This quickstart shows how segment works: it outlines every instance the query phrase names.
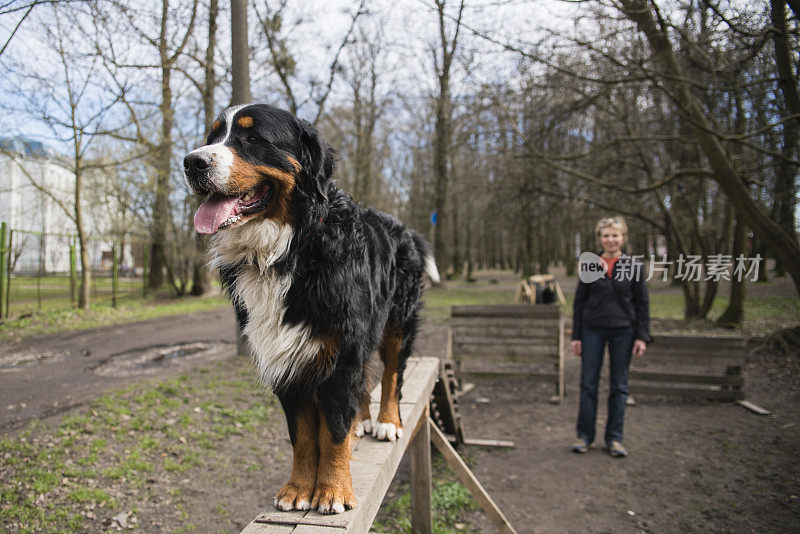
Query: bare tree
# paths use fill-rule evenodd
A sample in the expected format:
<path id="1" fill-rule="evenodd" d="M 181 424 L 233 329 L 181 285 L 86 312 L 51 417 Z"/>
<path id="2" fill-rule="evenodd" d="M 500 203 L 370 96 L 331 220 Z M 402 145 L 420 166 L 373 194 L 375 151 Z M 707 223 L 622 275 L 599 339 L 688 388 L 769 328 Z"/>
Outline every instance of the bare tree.
<path id="1" fill-rule="evenodd" d="M 150 264 L 147 283 L 148 288 L 157 289 L 163 285 L 167 260 L 166 247 L 171 215 L 169 196 L 171 189 L 172 157 L 174 145 L 173 136 L 175 104 L 172 83 L 172 77 L 193 33 L 198 9 L 198 0 L 193 0 L 189 6 L 174 7 L 170 5 L 170 0 L 160 0 L 158 7 L 153 5 L 154 11 L 145 15 L 157 22 L 157 32 L 150 33 L 137 17 L 140 12 L 125 0 L 118 0 L 107 5 L 96 4 L 94 13 L 96 24 L 95 47 L 102 56 L 112 82 L 121 94 L 121 100 L 127 110 L 132 134 L 109 131 L 108 135 L 120 139 L 133 141 L 152 153 L 155 182 L 152 209 Z M 158 91 L 160 95 L 156 103 L 143 102 L 132 79 L 143 70 L 155 71 L 160 74 Z M 140 54 L 129 60 L 123 43 L 119 43 L 117 32 L 121 29 L 138 38 L 156 60 L 149 64 Z M 160 120 L 157 134 L 151 133 L 146 123 L 152 116 L 154 106 Z M 186 19 L 181 20 L 176 9 L 181 10 Z"/>
<path id="2" fill-rule="evenodd" d="M 231 26 L 232 60 L 232 77 L 233 87 L 231 105 L 235 105 L 249 103 L 252 99 L 250 87 L 250 72 L 249 68 L 250 58 L 250 49 L 248 39 L 248 16 L 247 12 L 248 0 L 231 0 Z"/>
<path id="3" fill-rule="evenodd" d="M 433 159 L 433 169 L 436 181 L 435 192 L 435 207 L 437 222 L 434 232 L 434 246 L 437 262 L 441 270 L 446 270 L 448 264 L 444 243 L 442 227 L 446 219 L 449 176 L 448 160 L 452 139 L 452 108 L 450 83 L 453 60 L 458 48 L 458 42 L 464 8 L 464 1 L 460 0 L 457 11 L 457 15 L 453 18 L 451 36 L 447 36 L 446 0 L 435 0 L 438 19 L 439 36 L 438 49 L 434 49 L 433 57 L 438 83 L 438 94 L 435 100 L 436 117 L 435 122 L 435 135 Z"/>
<path id="4" fill-rule="evenodd" d="M 20 64 L 14 75 L 19 84 L 20 95 L 25 94 L 26 108 L 21 111 L 48 127 L 55 137 L 71 148 L 69 157 L 54 159 L 56 163 L 69 171 L 74 177 L 74 187 L 71 203 L 59 196 L 48 184 L 44 184 L 26 170 L 24 163 L 17 153 L 5 152 L 16 163 L 33 186 L 54 201 L 75 224 L 80 249 L 81 279 L 79 294 L 79 307 L 87 311 L 90 307 L 91 267 L 89 257 L 88 235 L 85 218 L 84 189 L 87 175 L 97 170 L 113 166 L 111 162 L 94 160 L 91 155 L 93 143 L 108 125 L 108 113 L 119 101 L 120 95 L 104 92 L 98 80 L 102 70 L 98 58 L 87 51 L 67 21 L 80 24 L 88 15 L 77 6 L 61 6 L 53 4 L 40 25 L 47 48 L 52 52 L 56 63 L 52 71 L 31 71 Z M 30 91 L 31 84 L 37 87 L 37 91 Z"/>
<path id="5" fill-rule="evenodd" d="M 689 121 L 692 132 L 714 172 L 713 177 L 724 191 L 739 214 L 750 228 L 766 241 L 773 244 L 776 256 L 786 267 L 800 295 L 800 247 L 795 236 L 791 235 L 769 217 L 762 207 L 756 204 L 750 196 L 747 183 L 737 171 L 724 147 L 718 134 L 697 99 L 689 89 L 690 85 L 677 59 L 664 22 L 660 17 L 657 6 L 649 0 L 620 0 L 622 11 L 634 22 L 647 40 L 654 58 L 664 70 L 654 73 L 683 116 Z"/>

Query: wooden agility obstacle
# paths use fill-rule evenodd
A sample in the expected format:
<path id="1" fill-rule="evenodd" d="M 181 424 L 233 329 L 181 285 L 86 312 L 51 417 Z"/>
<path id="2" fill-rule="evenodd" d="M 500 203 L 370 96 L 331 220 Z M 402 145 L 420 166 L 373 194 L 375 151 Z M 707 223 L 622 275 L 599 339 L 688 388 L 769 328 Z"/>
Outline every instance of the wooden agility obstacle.
<path id="1" fill-rule="evenodd" d="M 657 335 L 655 343 L 648 346 L 645 355 L 633 362 L 629 372 L 629 390 L 636 395 L 645 394 L 683 397 L 688 398 L 731 401 L 744 399 L 745 395 L 743 370 L 746 357 L 745 339 L 740 337 L 714 337 L 687 335 Z"/>
<path id="2" fill-rule="evenodd" d="M 429 402 L 436 383 L 439 378 L 440 361 L 437 357 L 409 358 L 405 371 L 400 408 L 405 434 L 394 443 L 378 441 L 369 436 L 356 440 L 350 462 L 352 481 L 357 504 L 355 508 L 336 515 L 323 515 L 316 511 L 270 511 L 260 514 L 242 530 L 242 534 L 320 534 L 365 533 L 369 531 L 387 490 L 406 451 L 410 450 L 412 531 L 424 534 L 432 532 L 433 523 L 432 510 L 431 443 L 440 451 L 449 466 L 470 491 L 499 532 L 512 533 L 516 531 L 450 444 L 429 416 Z M 374 419 L 379 410 L 380 390 L 379 386 L 372 391 L 370 408 Z"/>
<path id="3" fill-rule="evenodd" d="M 532 306 L 524 304 L 455 307 L 451 308 L 451 324 L 447 358 L 455 361 L 456 372 L 459 377 L 528 378 L 552 382 L 555 390 L 551 401 L 558 402 L 563 400 L 565 393 L 564 344 L 563 338 L 564 319 L 559 306 L 552 305 Z"/>

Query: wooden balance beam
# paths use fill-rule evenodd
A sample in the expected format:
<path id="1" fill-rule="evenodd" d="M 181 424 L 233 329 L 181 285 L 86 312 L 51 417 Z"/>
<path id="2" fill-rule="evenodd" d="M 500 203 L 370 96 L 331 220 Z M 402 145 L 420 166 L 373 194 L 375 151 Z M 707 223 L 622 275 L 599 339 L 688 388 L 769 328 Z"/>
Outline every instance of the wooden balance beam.
<path id="1" fill-rule="evenodd" d="M 357 504 L 355 508 L 336 515 L 324 515 L 314 510 L 285 512 L 270 511 L 260 514 L 242 530 L 242 534 L 320 534 L 365 533 L 369 531 L 390 484 L 406 450 L 410 450 L 412 519 L 413 532 L 431 533 L 433 523 L 432 515 L 431 442 L 442 452 L 447 462 L 476 498 L 500 532 L 515 533 L 514 529 L 449 443 L 441 435 L 429 416 L 429 401 L 439 374 L 440 361 L 437 357 L 409 358 L 405 372 L 400 409 L 404 430 L 403 437 L 393 443 L 380 441 L 368 436 L 356 440 L 350 462 L 352 481 Z M 374 421 L 379 410 L 380 390 L 379 386 L 372 391 L 370 408 Z"/>

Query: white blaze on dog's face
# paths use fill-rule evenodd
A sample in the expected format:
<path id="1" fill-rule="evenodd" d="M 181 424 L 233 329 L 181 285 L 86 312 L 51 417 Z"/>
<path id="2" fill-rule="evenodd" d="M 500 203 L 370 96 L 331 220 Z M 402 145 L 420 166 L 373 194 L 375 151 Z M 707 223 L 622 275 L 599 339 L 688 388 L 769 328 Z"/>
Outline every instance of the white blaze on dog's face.
<path id="1" fill-rule="evenodd" d="M 300 134 L 296 120 L 289 113 L 264 105 L 248 105 L 229 108 L 213 124 L 206 145 L 190 152 L 184 160 L 185 176 L 188 184 L 195 193 L 206 197 L 194 217 L 196 231 L 203 234 L 212 234 L 222 229 L 238 226 L 257 218 L 271 218 L 282 224 L 291 224 L 292 213 L 291 198 L 300 168 L 297 155 L 299 151 L 298 141 Z"/>

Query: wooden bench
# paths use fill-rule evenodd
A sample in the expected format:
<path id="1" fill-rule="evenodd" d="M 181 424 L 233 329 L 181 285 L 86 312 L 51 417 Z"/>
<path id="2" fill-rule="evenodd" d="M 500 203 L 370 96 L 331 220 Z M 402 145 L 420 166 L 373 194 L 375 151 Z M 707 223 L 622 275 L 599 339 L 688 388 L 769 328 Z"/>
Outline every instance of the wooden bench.
<path id="1" fill-rule="evenodd" d="M 365 533 L 369 531 L 387 490 L 406 450 L 410 450 L 412 518 L 412 528 L 414 532 L 428 533 L 432 531 L 432 515 L 431 442 L 440 450 L 455 473 L 470 490 L 501 532 L 515 532 L 506 519 L 429 417 L 429 403 L 440 368 L 439 358 L 409 358 L 405 372 L 400 410 L 405 432 L 395 443 L 376 440 L 370 436 L 356 440 L 350 462 L 352 481 L 357 504 L 354 509 L 335 515 L 324 515 L 314 510 L 283 512 L 273 510 L 260 514 L 242 530 L 242 534 L 320 534 Z M 380 406 L 380 385 L 372 391 L 370 409 L 375 420 Z"/>
<path id="2" fill-rule="evenodd" d="M 528 377 L 551 382 L 555 385 L 555 400 L 562 401 L 565 394 L 564 353 L 563 335 L 564 321 L 559 305 L 540 305 L 517 304 L 511 305 L 477 306 L 454 306 L 451 310 L 451 326 L 447 357 L 455 360 L 457 374 L 461 376 Z"/>
<path id="3" fill-rule="evenodd" d="M 634 395 L 647 394 L 718 400 L 740 400 L 745 398 L 743 370 L 746 355 L 744 338 L 738 337 L 707 337 L 684 335 L 656 335 L 656 342 L 648 346 L 644 356 L 632 362 L 629 373 L 629 391 Z"/>

